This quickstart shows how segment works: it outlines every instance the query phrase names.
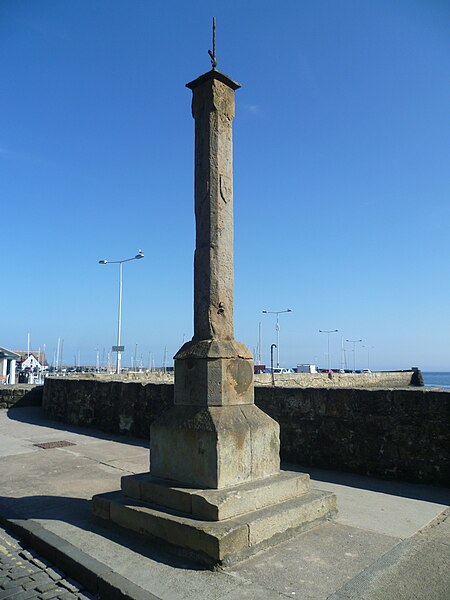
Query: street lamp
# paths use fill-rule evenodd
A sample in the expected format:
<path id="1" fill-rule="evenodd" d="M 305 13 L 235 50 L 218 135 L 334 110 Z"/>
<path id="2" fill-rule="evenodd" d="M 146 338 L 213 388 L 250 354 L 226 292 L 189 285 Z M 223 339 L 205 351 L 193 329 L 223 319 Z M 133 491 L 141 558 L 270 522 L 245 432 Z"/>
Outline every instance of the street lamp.
<path id="1" fill-rule="evenodd" d="M 277 342 L 276 346 L 277 350 L 277 367 L 280 367 L 279 352 L 279 334 L 280 330 L 279 323 L 279 315 L 284 313 L 288 313 L 292 312 L 292 310 L 288 308 L 288 309 L 280 311 L 271 311 L 263 310 L 262 313 L 267 314 L 275 314 L 276 316 L 276 325 L 275 330 L 276 328 Z"/>
<path id="2" fill-rule="evenodd" d="M 271 369 L 272 385 L 276 384 L 275 383 L 274 373 L 273 360 L 273 349 L 278 347 L 274 344 L 271 344 L 270 350 L 271 360 Z"/>
<path id="3" fill-rule="evenodd" d="M 367 350 L 367 369 L 370 370 L 370 350 L 375 348 L 373 347 L 375 346 L 361 346 Z"/>
<path id="4" fill-rule="evenodd" d="M 113 261 L 104 260 L 100 260 L 98 263 L 103 265 L 108 264 L 119 264 L 119 294 L 118 317 L 117 340 L 117 345 L 115 349 L 117 353 L 116 372 L 120 375 L 121 363 L 121 353 L 124 349 L 121 345 L 121 329 L 122 307 L 122 267 L 123 263 L 144 258 L 144 253 L 140 250 L 134 257 L 126 259 Z"/>
<path id="5" fill-rule="evenodd" d="M 353 372 L 357 371 L 356 370 L 355 365 L 356 365 L 355 354 L 355 349 L 356 343 L 358 343 L 362 342 L 362 339 L 358 339 L 360 340 L 346 340 L 346 342 L 353 343 L 353 349 L 354 365 Z"/>
<path id="6" fill-rule="evenodd" d="M 327 362 L 328 363 L 327 370 L 330 371 L 330 334 L 333 333 L 338 332 L 338 330 L 336 329 L 334 330 L 319 330 L 320 333 L 326 333 L 328 338 L 327 343 L 328 343 Z"/>

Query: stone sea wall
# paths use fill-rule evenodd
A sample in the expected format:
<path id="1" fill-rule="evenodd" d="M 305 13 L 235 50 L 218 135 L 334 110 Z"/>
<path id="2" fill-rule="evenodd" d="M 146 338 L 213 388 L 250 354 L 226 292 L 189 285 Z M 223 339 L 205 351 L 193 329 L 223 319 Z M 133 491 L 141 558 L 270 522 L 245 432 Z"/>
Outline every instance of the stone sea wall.
<path id="1" fill-rule="evenodd" d="M 382 478 L 389 478 L 440 484 L 450 486 L 450 449 L 448 427 L 450 420 L 450 392 L 425 388 L 387 389 L 333 389 L 263 388 L 259 387 L 256 392 L 258 406 L 279 422 L 281 430 L 281 456 L 284 461 L 310 466 L 360 473 Z"/>
<path id="2" fill-rule="evenodd" d="M 402 387 L 422 385 L 420 371 L 407 370 L 391 371 L 367 373 L 334 373 L 330 376 L 326 373 L 298 373 L 276 374 L 275 381 L 277 386 L 318 387 L 334 387 L 355 388 L 378 387 Z M 100 373 L 72 374 L 66 375 L 66 379 L 86 379 L 106 381 L 112 381 L 152 383 L 174 383 L 174 371 L 165 372 L 159 371 L 147 371 L 137 373 L 131 372 L 123 372 L 118 376 L 114 374 Z M 255 374 L 255 385 L 272 386 L 272 377 L 270 373 Z"/>
<path id="3" fill-rule="evenodd" d="M 15 385 L 0 385 L 0 409 L 8 409 L 13 407 L 30 406 L 40 406 L 42 403 L 43 385 L 13 384 Z"/>
<path id="4" fill-rule="evenodd" d="M 90 427 L 106 432 L 124 434 L 145 438 L 149 436 L 150 423 L 173 404 L 173 384 L 163 383 L 148 383 L 131 381 L 127 382 L 119 381 L 106 381 L 94 378 L 57 378 L 49 377 L 45 380 L 43 400 L 43 407 L 49 417 L 68 423 Z"/>
<path id="5" fill-rule="evenodd" d="M 303 465 L 361 473 L 378 477 L 450 485 L 450 446 L 448 442 L 448 425 L 450 421 L 450 392 L 426 388 L 376 389 L 273 387 L 256 385 L 255 390 L 255 403 L 280 423 L 282 460 Z M 148 436 L 151 422 L 170 407 L 173 401 L 173 384 L 108 381 L 88 379 L 47 378 L 44 387 L 43 407 L 49 416 L 64 422 L 91 427 L 113 433 L 120 433 L 144 438 Z"/>
<path id="6" fill-rule="evenodd" d="M 407 371 L 391 371 L 367 373 L 338 373 L 334 372 L 329 375 L 326 373 L 295 373 L 279 374 L 275 375 L 275 383 L 277 386 L 300 387 L 331 387 L 346 388 L 401 387 L 422 385 L 420 370 L 409 370 Z M 269 373 L 262 373 L 255 376 L 255 384 L 259 385 L 268 386 L 272 386 L 272 375 Z"/>

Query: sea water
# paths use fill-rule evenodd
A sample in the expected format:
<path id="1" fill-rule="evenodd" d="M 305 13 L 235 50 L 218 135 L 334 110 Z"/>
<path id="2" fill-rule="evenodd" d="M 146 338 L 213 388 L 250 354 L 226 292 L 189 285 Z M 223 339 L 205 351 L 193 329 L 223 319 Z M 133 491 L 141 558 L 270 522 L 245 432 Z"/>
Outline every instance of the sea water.
<path id="1" fill-rule="evenodd" d="M 437 387 L 450 389 L 450 372 L 422 372 L 423 377 L 424 381 L 424 385 L 428 387 Z"/>

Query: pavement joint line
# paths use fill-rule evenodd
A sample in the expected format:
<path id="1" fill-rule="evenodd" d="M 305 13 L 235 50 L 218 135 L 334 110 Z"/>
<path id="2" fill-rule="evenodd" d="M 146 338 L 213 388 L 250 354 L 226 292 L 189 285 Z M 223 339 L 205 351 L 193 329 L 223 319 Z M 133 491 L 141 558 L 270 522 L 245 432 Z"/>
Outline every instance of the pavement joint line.
<path id="1" fill-rule="evenodd" d="M 92 457 L 86 456 L 78 452 L 73 451 L 66 448 L 57 448 L 55 449 L 60 450 L 78 457 L 84 459 L 115 469 L 124 473 L 130 474 L 134 473 L 126 469 L 122 468 L 113 464 L 114 460 L 110 462 L 104 462 Z M 120 459 L 114 459 L 117 460 L 122 460 Z"/>
<path id="2" fill-rule="evenodd" d="M 377 560 L 368 566 L 329 596 L 327 600 L 349 600 L 357 597 L 365 598 L 364 592 L 376 583 L 378 578 L 392 571 L 404 561 L 409 560 L 408 552 L 422 547 L 428 543 L 441 544 L 440 540 L 427 539 L 427 534 L 432 536 L 438 526 L 443 522 L 450 517 L 450 508 L 446 508 L 438 515 L 413 535 L 400 541 L 386 552 L 380 556 Z M 445 547 L 449 544 L 442 543 Z"/>
<path id="3" fill-rule="evenodd" d="M 22 517 L 9 508 L 9 516 L 5 517 L 0 513 L 0 525 L 10 530 L 33 548 L 37 545 L 39 553 L 46 558 L 46 554 L 54 566 L 60 568 L 68 575 L 85 587 L 87 591 L 95 595 L 100 594 L 100 598 L 107 600 L 162 600 L 161 598 L 145 590 L 125 577 L 114 572 L 112 568 L 92 558 L 59 536 L 47 530 L 37 522 Z"/>

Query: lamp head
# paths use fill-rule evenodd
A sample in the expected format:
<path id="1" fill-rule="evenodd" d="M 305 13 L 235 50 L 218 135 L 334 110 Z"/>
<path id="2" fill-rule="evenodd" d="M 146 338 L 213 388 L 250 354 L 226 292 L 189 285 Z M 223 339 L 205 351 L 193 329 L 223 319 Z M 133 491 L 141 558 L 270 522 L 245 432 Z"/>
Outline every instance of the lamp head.
<path id="1" fill-rule="evenodd" d="M 106 264 L 109 262 L 106 260 L 101 260 L 100 259 L 99 264 Z"/>
<path id="2" fill-rule="evenodd" d="M 135 259 L 140 259 L 144 258 L 144 254 L 141 249 L 140 251 L 139 249 L 137 256 L 136 254 Z"/>

